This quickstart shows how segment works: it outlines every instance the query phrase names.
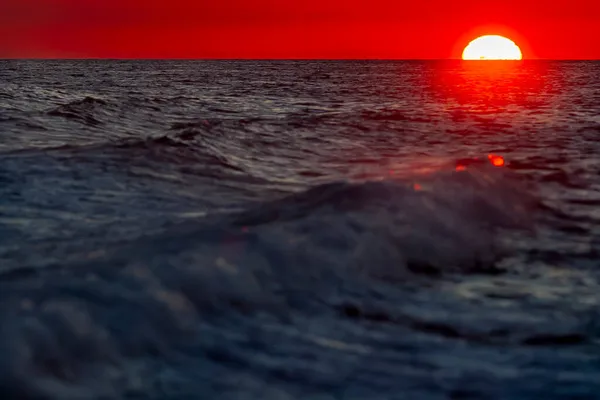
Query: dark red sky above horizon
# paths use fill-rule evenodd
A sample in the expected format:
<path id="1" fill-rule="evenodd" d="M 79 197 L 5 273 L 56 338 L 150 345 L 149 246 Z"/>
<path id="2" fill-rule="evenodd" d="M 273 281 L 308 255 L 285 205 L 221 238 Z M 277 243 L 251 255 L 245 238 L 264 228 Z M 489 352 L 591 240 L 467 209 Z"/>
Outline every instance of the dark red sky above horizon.
<path id="1" fill-rule="evenodd" d="M 477 35 L 488 33 L 506 34 L 520 45 L 526 58 L 574 59 L 600 59 L 600 0 L 555 0 L 543 3 L 538 0 L 453 1 L 443 0 L 414 1 L 392 0 L 306 0 L 300 1 L 266 0 L 0 0 L 0 57 L 221 58 L 377 58 L 434 59 L 459 57 L 464 46 Z"/>

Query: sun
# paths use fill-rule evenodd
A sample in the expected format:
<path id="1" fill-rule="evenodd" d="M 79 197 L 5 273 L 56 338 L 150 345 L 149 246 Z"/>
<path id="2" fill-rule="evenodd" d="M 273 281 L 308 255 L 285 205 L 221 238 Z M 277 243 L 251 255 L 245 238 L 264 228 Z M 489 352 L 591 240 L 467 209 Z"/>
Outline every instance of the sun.
<path id="1" fill-rule="evenodd" d="M 462 60 L 522 60 L 522 53 L 519 47 L 511 40 L 505 37 L 497 35 L 486 35 L 477 38 L 469 43 L 465 48 L 462 55 Z"/>

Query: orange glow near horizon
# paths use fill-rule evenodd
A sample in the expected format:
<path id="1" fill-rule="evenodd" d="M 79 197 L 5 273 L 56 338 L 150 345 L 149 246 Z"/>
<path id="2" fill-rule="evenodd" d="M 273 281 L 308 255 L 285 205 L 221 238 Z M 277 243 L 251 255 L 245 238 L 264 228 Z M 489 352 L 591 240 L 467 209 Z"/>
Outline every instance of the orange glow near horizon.
<path id="1" fill-rule="evenodd" d="M 465 48 L 462 55 L 462 60 L 522 60 L 523 57 L 520 48 L 511 40 L 505 37 L 497 35 L 486 35 L 477 38 L 469 43 Z"/>

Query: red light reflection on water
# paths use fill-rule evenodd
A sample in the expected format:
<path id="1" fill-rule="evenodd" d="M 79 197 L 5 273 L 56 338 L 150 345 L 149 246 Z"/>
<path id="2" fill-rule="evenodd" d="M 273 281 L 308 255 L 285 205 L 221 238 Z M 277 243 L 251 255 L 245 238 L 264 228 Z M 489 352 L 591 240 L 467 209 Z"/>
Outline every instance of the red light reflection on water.
<path id="1" fill-rule="evenodd" d="M 489 153 L 488 158 L 492 164 L 493 165 L 497 167 L 502 167 L 505 165 L 505 161 L 503 157 L 501 156 L 496 155 L 492 154 L 490 154 Z"/>
<path id="2" fill-rule="evenodd" d="M 427 65 L 429 73 L 415 76 L 413 84 L 415 88 L 424 88 L 426 95 L 422 97 L 424 103 L 416 103 L 415 107 L 428 107 L 432 104 L 443 105 L 438 123 L 447 124 L 454 133 L 462 135 L 479 135 L 481 131 L 499 136 L 506 132 L 514 132 L 522 122 L 514 120 L 514 112 L 527 111 L 541 111 L 535 118 L 550 117 L 543 112 L 558 106 L 567 85 L 563 76 L 554 64 L 540 61 L 527 60 L 525 61 L 493 61 L 484 63 L 476 61 L 446 61 L 435 64 Z"/>
<path id="3" fill-rule="evenodd" d="M 482 160 L 479 158 L 475 158 L 473 159 L 461 160 L 457 162 L 455 167 L 455 171 L 460 172 L 466 171 L 470 165 L 481 165 Z M 493 154 L 488 154 L 487 158 L 492 165 L 496 167 L 504 167 L 506 164 L 504 157 L 499 155 Z"/>

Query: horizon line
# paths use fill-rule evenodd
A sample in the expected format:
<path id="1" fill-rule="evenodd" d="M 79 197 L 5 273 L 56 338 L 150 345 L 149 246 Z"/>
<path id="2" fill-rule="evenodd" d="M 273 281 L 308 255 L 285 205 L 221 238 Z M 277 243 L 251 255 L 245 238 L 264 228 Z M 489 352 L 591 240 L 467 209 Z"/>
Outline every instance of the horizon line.
<path id="1" fill-rule="evenodd" d="M 589 62 L 600 61 L 600 59 L 549 58 L 527 58 L 520 60 L 464 60 L 461 58 L 301 58 L 287 57 L 277 58 L 259 57 L 255 58 L 247 57 L 233 57 L 229 58 L 211 57 L 0 57 L 0 61 L 87 61 L 85 60 L 94 61 L 409 61 L 413 62 L 444 61 L 487 62 L 520 62 L 543 61 L 563 61 L 576 62 L 574 61 Z"/>

